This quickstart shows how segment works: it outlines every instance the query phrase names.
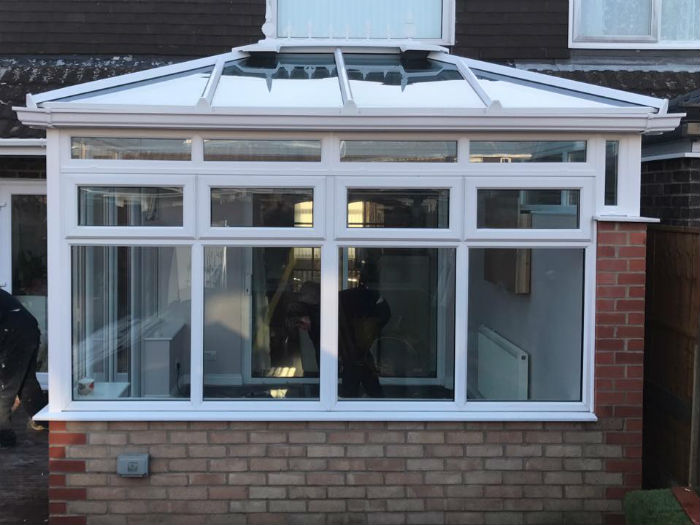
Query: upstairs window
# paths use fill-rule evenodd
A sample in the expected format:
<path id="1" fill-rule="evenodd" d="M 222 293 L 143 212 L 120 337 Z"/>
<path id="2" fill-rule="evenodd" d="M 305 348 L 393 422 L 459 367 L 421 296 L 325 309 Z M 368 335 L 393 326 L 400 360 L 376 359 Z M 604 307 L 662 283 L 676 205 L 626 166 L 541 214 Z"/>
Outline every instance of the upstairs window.
<path id="1" fill-rule="evenodd" d="M 572 23 L 571 34 L 571 47 L 610 48 L 666 48 L 670 49 L 695 48 L 700 47 L 700 0 L 571 0 Z"/>
<path id="2" fill-rule="evenodd" d="M 422 41 L 449 44 L 454 44 L 454 0 L 355 0 L 351 2 L 344 0 L 273 0 L 269 6 L 266 36 L 280 38 L 303 38 L 353 40 L 357 39 L 386 40 L 400 40 L 413 39 Z"/>

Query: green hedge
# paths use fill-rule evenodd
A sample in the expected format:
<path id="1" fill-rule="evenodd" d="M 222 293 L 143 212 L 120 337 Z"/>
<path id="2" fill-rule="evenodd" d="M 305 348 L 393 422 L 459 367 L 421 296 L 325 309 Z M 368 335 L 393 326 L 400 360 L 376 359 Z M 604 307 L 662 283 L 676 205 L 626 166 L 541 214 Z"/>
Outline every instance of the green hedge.
<path id="1" fill-rule="evenodd" d="M 633 491 L 627 494 L 624 500 L 624 509 L 627 525 L 693 525 L 669 488 L 660 490 Z"/>

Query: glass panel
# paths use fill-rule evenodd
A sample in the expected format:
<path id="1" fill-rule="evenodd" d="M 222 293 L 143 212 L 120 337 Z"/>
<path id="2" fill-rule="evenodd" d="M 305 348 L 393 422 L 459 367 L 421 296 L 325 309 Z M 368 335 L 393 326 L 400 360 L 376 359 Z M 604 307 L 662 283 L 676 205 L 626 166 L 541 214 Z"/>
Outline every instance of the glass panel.
<path id="1" fill-rule="evenodd" d="M 478 197 L 477 212 L 477 228 L 537 229 L 579 229 L 579 200 L 580 194 L 579 190 L 555 189 L 519 190 L 501 189 L 480 189 L 477 193 Z"/>
<path id="2" fill-rule="evenodd" d="M 617 37 L 649 37 L 652 33 L 651 27 L 653 7 L 653 0 L 579 0 L 580 10 L 579 32 L 581 36 L 594 38 Z"/>
<path id="3" fill-rule="evenodd" d="M 414 58 L 405 54 L 399 55 L 347 54 L 345 61 L 353 98 L 360 107 L 437 108 L 483 108 L 484 104 L 461 75 L 455 65 L 420 57 Z"/>
<path id="4" fill-rule="evenodd" d="M 191 139 L 126 138 L 114 137 L 72 137 L 71 159 L 122 160 L 158 160 L 187 161 L 191 160 Z"/>
<path id="5" fill-rule="evenodd" d="M 491 99 L 499 101 L 504 108 L 598 108 L 621 107 L 632 107 L 636 105 L 630 103 L 553 86 L 545 83 L 531 81 L 471 68 L 483 88 Z"/>
<path id="6" fill-rule="evenodd" d="M 183 189 L 179 187 L 116 187 L 82 186 L 78 188 L 78 225 L 83 226 L 183 226 Z"/>
<path id="7" fill-rule="evenodd" d="M 572 249 L 523 248 L 517 249 L 470 249 L 469 268 L 468 379 L 468 399 L 480 401 L 577 401 L 581 400 L 582 367 L 584 249 Z"/>
<path id="8" fill-rule="evenodd" d="M 660 33 L 660 39 L 663 41 L 696 41 L 700 40 L 700 0 L 663 0 L 662 7 Z"/>
<path id="9" fill-rule="evenodd" d="M 46 372 L 48 363 L 47 350 L 47 230 L 46 195 L 11 195 L 11 223 L 12 227 L 11 242 L 12 293 L 37 320 L 41 334 L 40 345 L 37 361 L 37 371 Z"/>
<path id="10" fill-rule="evenodd" d="M 455 270 L 455 250 L 450 248 L 351 248 L 340 248 L 339 339 L 339 396 L 346 399 L 367 398 L 430 400 L 437 399 L 453 399 L 454 392 Z"/>
<path id="11" fill-rule="evenodd" d="M 320 248 L 290 247 L 218 247 L 204 247 L 204 397 L 210 399 L 238 398 L 255 399 L 319 399 L 318 381 L 320 357 Z"/>
<path id="12" fill-rule="evenodd" d="M 277 37 L 282 38 L 297 38 L 390 39 L 394 38 L 403 39 L 440 39 L 442 35 L 442 0 L 354 0 L 350 3 L 346 0 L 277 0 Z"/>
<path id="13" fill-rule="evenodd" d="M 586 141 L 470 141 L 470 162 L 477 163 L 511 163 L 534 162 L 586 162 Z"/>
<path id="14" fill-rule="evenodd" d="M 191 278 L 190 247 L 73 246 L 72 251 L 73 276 L 72 281 L 73 305 L 72 323 L 73 353 L 73 400 L 87 400 L 127 398 L 142 399 L 169 399 L 189 396 Z"/>
<path id="15" fill-rule="evenodd" d="M 340 157 L 342 162 L 457 162 L 457 141 L 341 141 Z"/>
<path id="16" fill-rule="evenodd" d="M 321 162 L 321 142 L 317 140 L 204 140 L 204 161 L 253 161 L 276 162 Z"/>
<path id="17" fill-rule="evenodd" d="M 213 100 L 213 106 L 236 107 L 289 107 L 293 108 L 306 107 L 342 107 L 343 104 L 334 56 L 330 54 L 289 54 L 259 53 L 242 60 L 227 62 Z"/>
<path id="18" fill-rule="evenodd" d="M 618 195 L 618 177 L 619 155 L 619 141 L 606 141 L 605 181 L 605 205 L 613 206 L 617 205 Z"/>
<path id="19" fill-rule="evenodd" d="M 214 66 L 165 76 L 83 94 L 56 100 L 62 102 L 77 102 L 89 104 L 142 105 L 195 106 L 203 94 Z"/>
<path id="20" fill-rule="evenodd" d="M 428 189 L 359 189 L 347 188 L 347 227 L 352 228 L 449 228 L 449 189 L 436 190 Z"/>
<path id="21" fill-rule="evenodd" d="M 267 227 L 290 228 L 313 228 L 313 188 L 211 188 L 211 227 Z"/>

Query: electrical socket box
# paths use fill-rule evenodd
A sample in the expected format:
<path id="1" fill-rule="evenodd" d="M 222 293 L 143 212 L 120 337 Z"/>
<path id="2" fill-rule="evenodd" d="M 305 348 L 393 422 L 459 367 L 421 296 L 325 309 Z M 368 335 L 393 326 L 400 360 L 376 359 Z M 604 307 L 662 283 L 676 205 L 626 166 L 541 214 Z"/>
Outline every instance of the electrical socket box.
<path id="1" fill-rule="evenodd" d="M 123 477 L 146 477 L 149 473 L 149 454 L 124 454 L 117 457 L 117 474 Z"/>

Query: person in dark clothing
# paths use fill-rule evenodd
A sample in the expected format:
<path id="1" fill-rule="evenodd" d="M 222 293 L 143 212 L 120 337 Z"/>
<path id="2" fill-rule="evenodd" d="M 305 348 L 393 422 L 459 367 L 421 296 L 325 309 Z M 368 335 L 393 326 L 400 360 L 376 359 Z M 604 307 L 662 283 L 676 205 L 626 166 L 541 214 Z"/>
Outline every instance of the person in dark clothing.
<path id="1" fill-rule="evenodd" d="M 0 446 L 7 447 L 16 445 L 16 436 L 11 427 L 11 413 L 17 397 L 29 415 L 33 416 L 46 405 L 47 399 L 36 378 L 36 363 L 40 339 L 40 332 L 37 321 L 20 302 L 7 292 L 0 290 Z"/>
<path id="2" fill-rule="evenodd" d="M 369 289 L 362 278 L 359 287 L 341 291 L 339 295 L 339 351 L 342 365 L 340 395 L 346 398 L 360 397 L 360 385 L 370 397 L 383 397 L 378 371 L 370 349 L 391 317 L 390 307 L 378 291 Z"/>

